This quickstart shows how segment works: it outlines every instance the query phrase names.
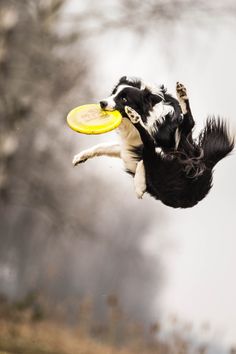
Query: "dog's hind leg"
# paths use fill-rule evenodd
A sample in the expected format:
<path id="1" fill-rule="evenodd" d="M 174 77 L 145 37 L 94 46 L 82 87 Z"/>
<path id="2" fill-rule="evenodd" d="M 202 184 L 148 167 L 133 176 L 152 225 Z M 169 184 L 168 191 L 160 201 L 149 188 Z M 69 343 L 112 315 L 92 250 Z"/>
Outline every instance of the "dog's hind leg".
<path id="1" fill-rule="evenodd" d="M 72 162 L 74 166 L 75 166 L 88 160 L 89 159 L 100 156 L 104 156 L 115 157 L 120 158 L 121 151 L 120 144 L 102 143 L 85 150 L 80 152 L 79 154 L 75 155 Z"/>
<path id="2" fill-rule="evenodd" d="M 146 190 L 146 184 L 145 169 L 144 165 L 143 160 L 142 160 L 138 162 L 134 178 L 134 181 L 135 191 L 138 198 L 141 199 Z"/>

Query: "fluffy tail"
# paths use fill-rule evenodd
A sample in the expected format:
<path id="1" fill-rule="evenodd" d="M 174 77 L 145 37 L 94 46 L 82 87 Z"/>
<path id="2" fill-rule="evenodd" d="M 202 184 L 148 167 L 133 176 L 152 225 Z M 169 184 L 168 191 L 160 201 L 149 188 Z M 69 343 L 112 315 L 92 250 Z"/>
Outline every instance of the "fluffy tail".
<path id="1" fill-rule="evenodd" d="M 207 119 L 206 126 L 200 134 L 199 139 L 199 144 L 203 151 L 204 155 L 203 159 L 207 167 L 212 168 L 222 159 L 230 153 L 234 148 L 234 139 L 229 135 L 226 123 L 219 118 L 212 117 Z"/>

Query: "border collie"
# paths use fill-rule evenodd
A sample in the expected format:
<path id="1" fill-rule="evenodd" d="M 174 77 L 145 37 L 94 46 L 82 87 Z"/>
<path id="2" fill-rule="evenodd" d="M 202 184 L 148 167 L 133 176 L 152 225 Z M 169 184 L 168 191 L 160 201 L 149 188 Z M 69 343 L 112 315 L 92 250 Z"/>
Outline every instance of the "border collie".
<path id="1" fill-rule="evenodd" d="M 162 85 L 158 88 L 147 85 L 139 79 L 124 76 L 119 81 L 109 97 L 100 102 L 101 108 L 105 110 L 118 110 L 123 116 L 122 122 L 118 129 L 121 139 L 121 144 L 99 144 L 76 155 L 73 160 L 73 164 L 76 165 L 96 156 L 107 156 L 122 158 L 127 172 L 133 175 L 136 194 L 140 199 L 146 191 L 152 196 L 166 205 L 176 208 L 186 208 L 194 206 L 207 195 L 212 185 L 213 166 L 232 151 L 234 147 L 234 139 L 230 137 L 226 125 L 220 118 L 208 117 L 204 128 L 197 139 L 193 139 L 192 132 L 195 123 L 191 111 L 186 89 L 183 85 L 177 82 L 176 89 L 178 100 L 169 94 Z"/>

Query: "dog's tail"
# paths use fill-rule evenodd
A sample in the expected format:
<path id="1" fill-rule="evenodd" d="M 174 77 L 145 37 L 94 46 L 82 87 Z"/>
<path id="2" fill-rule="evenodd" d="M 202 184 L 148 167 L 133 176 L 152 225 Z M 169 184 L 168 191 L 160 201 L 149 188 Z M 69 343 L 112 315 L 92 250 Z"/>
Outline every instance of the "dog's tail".
<path id="1" fill-rule="evenodd" d="M 229 154 L 234 148 L 234 138 L 231 137 L 228 131 L 226 123 L 222 119 L 213 117 L 209 117 L 207 120 L 206 125 L 202 132 L 200 133 L 199 140 L 199 145 L 202 149 L 204 154 L 203 161 L 204 159 L 205 165 L 209 168 L 213 168 L 218 162 Z"/>

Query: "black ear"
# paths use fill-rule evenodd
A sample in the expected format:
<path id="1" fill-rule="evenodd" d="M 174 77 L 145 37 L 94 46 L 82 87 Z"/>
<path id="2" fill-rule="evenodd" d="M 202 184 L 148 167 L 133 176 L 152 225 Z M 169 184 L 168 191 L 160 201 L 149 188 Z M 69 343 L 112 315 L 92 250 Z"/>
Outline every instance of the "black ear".
<path id="1" fill-rule="evenodd" d="M 163 99 L 162 97 L 158 95 L 153 93 L 147 88 L 146 87 L 143 91 L 143 97 L 145 102 L 151 104 L 151 106 L 153 106 L 162 101 Z"/>
<path id="2" fill-rule="evenodd" d="M 122 76 L 120 79 L 118 84 L 126 84 L 127 82 L 127 76 Z"/>
<path id="3" fill-rule="evenodd" d="M 125 76 L 121 77 L 117 86 L 124 84 L 127 85 L 140 89 L 141 87 L 141 81 L 138 77 L 130 76 Z"/>
<path id="4" fill-rule="evenodd" d="M 113 89 L 111 94 L 114 94 L 119 86 L 123 84 L 127 84 L 127 76 L 122 76 L 119 80 L 119 81 L 115 86 Z"/>

